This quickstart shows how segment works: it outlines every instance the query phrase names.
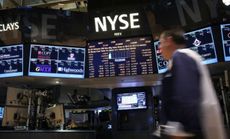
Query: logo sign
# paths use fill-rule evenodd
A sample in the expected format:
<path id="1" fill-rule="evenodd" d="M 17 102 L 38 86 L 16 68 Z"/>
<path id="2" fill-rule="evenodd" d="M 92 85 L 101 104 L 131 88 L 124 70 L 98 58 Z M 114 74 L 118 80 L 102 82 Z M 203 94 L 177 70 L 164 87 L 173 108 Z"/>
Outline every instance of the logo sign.
<path id="1" fill-rule="evenodd" d="M 71 73 L 82 73 L 83 71 L 83 69 L 76 69 L 63 67 L 58 67 L 58 71 L 60 72 Z"/>
<path id="2" fill-rule="evenodd" d="M 95 31 L 97 32 L 102 31 L 108 31 L 109 28 L 109 26 L 112 31 L 119 30 L 133 29 L 140 28 L 139 17 L 139 13 L 129 13 L 131 14 L 126 14 L 116 15 L 113 17 L 109 16 L 97 17 L 94 18 L 95 27 Z M 118 22 L 121 23 L 119 26 Z"/>
<path id="3" fill-rule="evenodd" d="M 69 58 L 68 56 L 68 60 L 75 60 L 75 54 L 74 53 L 70 53 Z"/>
<path id="4" fill-rule="evenodd" d="M 18 30 L 19 28 L 19 22 L 11 22 L 13 23 L 0 24 L 0 32 L 4 32 L 9 31 Z"/>
<path id="5" fill-rule="evenodd" d="M 101 10 L 94 13 L 90 13 L 89 21 L 88 24 L 89 24 L 88 35 L 89 40 L 105 39 L 109 39 L 123 37 L 140 36 L 151 35 L 151 30 L 148 23 L 149 23 L 147 17 L 146 13 L 144 9 L 139 7 L 140 8 L 135 7 L 137 8 L 131 8 L 127 9 L 121 8 L 119 10 L 115 9 L 105 10 Z"/>
<path id="6" fill-rule="evenodd" d="M 51 54 L 51 52 L 47 51 L 38 51 L 38 58 L 47 59 L 49 59 Z"/>
<path id="7" fill-rule="evenodd" d="M 50 73 L 51 71 L 51 66 L 49 65 L 36 65 L 36 67 L 35 71 L 38 72 L 46 72 Z"/>
<path id="8" fill-rule="evenodd" d="M 18 69 L 12 69 L 12 66 L 10 64 L 9 70 L 4 70 L 4 73 L 9 73 L 18 72 Z"/>

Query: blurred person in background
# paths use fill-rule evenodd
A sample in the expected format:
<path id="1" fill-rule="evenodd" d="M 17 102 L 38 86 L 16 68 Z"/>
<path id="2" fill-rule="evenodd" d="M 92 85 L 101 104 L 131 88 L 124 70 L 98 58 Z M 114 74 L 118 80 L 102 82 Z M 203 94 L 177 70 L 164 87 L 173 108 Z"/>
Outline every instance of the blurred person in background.
<path id="1" fill-rule="evenodd" d="M 189 133 L 186 135 L 193 135 L 192 139 L 226 139 L 226 135 L 224 129 L 220 106 L 216 94 L 212 85 L 211 79 L 208 70 L 206 66 L 202 64 L 202 59 L 200 55 L 193 51 L 189 49 L 182 49 L 186 47 L 186 41 L 184 37 L 184 31 L 177 29 L 165 31 L 160 35 L 160 49 L 161 53 L 165 60 L 169 60 L 168 71 L 164 75 L 162 82 L 161 101 L 162 99 L 161 120 L 161 124 L 167 125 L 169 123 L 177 123 L 183 126 L 184 133 Z"/>

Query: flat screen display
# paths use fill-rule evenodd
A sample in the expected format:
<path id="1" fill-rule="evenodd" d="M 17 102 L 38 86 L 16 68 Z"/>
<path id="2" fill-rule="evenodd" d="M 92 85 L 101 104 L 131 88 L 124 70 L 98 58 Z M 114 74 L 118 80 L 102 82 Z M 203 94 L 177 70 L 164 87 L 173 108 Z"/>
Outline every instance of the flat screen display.
<path id="1" fill-rule="evenodd" d="M 223 24 L 219 27 L 221 27 L 222 44 L 223 45 L 224 57 L 225 61 L 230 61 L 230 24 Z"/>
<path id="2" fill-rule="evenodd" d="M 117 94 L 117 104 L 118 110 L 126 110 L 139 109 L 143 109 L 147 108 L 146 97 L 146 96 L 145 92 L 134 92 L 130 93 L 127 93 Z"/>
<path id="3" fill-rule="evenodd" d="M 163 73 L 167 71 L 167 69 L 168 61 L 166 60 L 164 60 L 163 56 L 162 56 L 160 51 L 159 48 L 159 43 L 161 42 L 157 41 L 155 42 L 154 43 L 154 47 L 156 59 L 156 61 L 158 73 Z"/>
<path id="4" fill-rule="evenodd" d="M 0 78 L 11 77 L 19 76 L 23 76 L 23 45 L 12 45 L 8 46 L 0 47 Z"/>
<path id="5" fill-rule="evenodd" d="M 188 48 L 195 51 L 201 55 L 203 59 L 203 63 L 206 64 L 210 64 L 218 62 L 217 57 L 213 35 L 211 27 L 206 27 L 201 29 L 192 31 L 185 34 L 186 44 L 187 48 Z"/>
<path id="6" fill-rule="evenodd" d="M 3 119 L 4 113 L 4 107 L 0 107 L 0 119 Z"/>
<path id="7" fill-rule="evenodd" d="M 74 121 L 75 123 L 80 124 L 78 123 L 83 123 L 88 122 L 89 118 L 88 120 L 88 114 L 86 113 L 70 113 L 70 119 Z"/>
<path id="8" fill-rule="evenodd" d="M 151 37 L 137 37 L 139 38 L 119 39 L 100 41 L 93 41 L 88 43 L 88 53 L 89 59 L 88 57 L 89 67 L 89 78 L 102 77 L 123 76 L 136 75 L 140 75 L 153 74 L 153 64 L 151 46 L 152 48 L 152 41 Z"/>
<path id="9" fill-rule="evenodd" d="M 74 78 L 84 78 L 85 58 L 85 48 L 68 47 L 56 46 L 46 45 L 42 45 L 33 44 L 30 48 L 30 57 L 29 72 L 29 76 L 40 76 L 53 77 Z"/>

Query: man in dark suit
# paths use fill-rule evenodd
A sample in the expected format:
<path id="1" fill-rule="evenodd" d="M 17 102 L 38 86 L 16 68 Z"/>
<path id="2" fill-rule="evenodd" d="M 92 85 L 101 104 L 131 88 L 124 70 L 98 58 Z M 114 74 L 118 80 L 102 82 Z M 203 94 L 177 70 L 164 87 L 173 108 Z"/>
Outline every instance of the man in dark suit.
<path id="1" fill-rule="evenodd" d="M 213 138 L 223 139 L 225 138 L 224 133 L 221 126 L 215 128 L 210 121 L 204 120 L 210 118 L 209 114 L 206 114 L 208 108 L 213 107 L 217 109 L 213 109 L 215 116 L 217 122 L 218 120 L 218 125 L 222 125 L 221 117 L 218 110 L 219 106 L 214 89 L 213 89 L 207 69 L 202 63 L 202 59 L 200 55 L 193 51 L 188 49 L 182 49 L 186 47 L 186 41 L 183 34 L 185 34 L 180 30 L 170 30 L 162 33 L 160 37 L 160 50 L 162 55 L 164 59 L 169 60 L 168 72 L 167 70 L 162 81 L 162 86 L 161 97 L 162 101 L 161 118 L 161 123 L 166 124 L 170 122 L 174 122 L 179 123 L 183 126 L 185 133 L 188 133 L 194 135 L 193 139 L 215 139 Z M 207 131 L 214 131 L 211 133 L 207 133 Z M 212 133 L 212 136 L 207 135 Z M 211 126 L 205 126 L 209 124 Z"/>
<path id="2" fill-rule="evenodd" d="M 166 124 L 170 121 L 177 122 L 183 125 L 185 131 L 193 134 L 197 136 L 201 139 L 202 133 L 200 115 L 200 104 L 201 100 L 200 83 L 200 76 L 198 68 L 195 61 L 190 57 L 187 54 L 177 51 L 182 48 L 186 48 L 186 42 L 182 32 L 178 30 L 179 31 L 166 31 L 161 34 L 160 39 L 160 50 L 163 58 L 170 61 L 169 64 L 168 70 L 165 74 L 164 78 L 162 81 L 162 90 L 161 94 L 162 104 L 162 116 L 161 120 L 162 124 Z"/>

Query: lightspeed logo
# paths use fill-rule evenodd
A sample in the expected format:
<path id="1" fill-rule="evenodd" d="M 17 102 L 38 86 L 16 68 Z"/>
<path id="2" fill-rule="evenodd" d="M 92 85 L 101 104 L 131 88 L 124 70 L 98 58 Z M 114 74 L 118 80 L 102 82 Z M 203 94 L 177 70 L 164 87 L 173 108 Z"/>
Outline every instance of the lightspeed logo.
<path id="1" fill-rule="evenodd" d="M 83 73 L 83 70 L 81 69 L 75 69 L 63 67 L 58 67 L 58 72 L 72 73 Z"/>

